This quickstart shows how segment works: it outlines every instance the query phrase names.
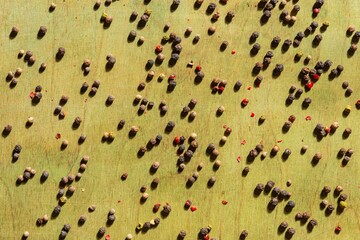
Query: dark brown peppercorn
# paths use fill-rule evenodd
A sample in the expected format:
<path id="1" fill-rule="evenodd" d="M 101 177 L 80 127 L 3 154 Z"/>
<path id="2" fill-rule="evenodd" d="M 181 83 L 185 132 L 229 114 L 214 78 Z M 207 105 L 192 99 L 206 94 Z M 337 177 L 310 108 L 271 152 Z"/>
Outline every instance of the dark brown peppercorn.
<path id="1" fill-rule="evenodd" d="M 286 232 L 285 237 L 288 239 L 292 238 L 292 237 L 295 233 L 295 229 L 290 227 L 290 229 L 289 227 L 287 231 Z"/>
<path id="2" fill-rule="evenodd" d="M 274 182 L 270 180 L 270 181 L 267 182 L 265 186 L 265 189 L 264 189 L 266 193 L 269 193 L 275 185 L 275 183 Z"/>
<path id="3" fill-rule="evenodd" d="M 277 37 L 274 37 L 271 43 L 271 47 L 274 48 L 276 48 L 279 44 L 281 42 L 281 38 L 279 36 L 275 36 Z"/>
<path id="4" fill-rule="evenodd" d="M 68 102 L 69 97 L 65 95 L 63 95 L 60 100 L 59 103 L 59 104 L 63 106 L 64 105 Z"/>
<path id="5" fill-rule="evenodd" d="M 90 85 L 86 82 L 84 82 L 81 87 L 80 92 L 82 93 L 86 92 L 89 86 Z"/>
<path id="6" fill-rule="evenodd" d="M 123 173 L 121 176 L 121 180 L 123 180 L 123 181 L 127 179 L 128 175 L 128 173 Z"/>
<path id="7" fill-rule="evenodd" d="M 37 33 L 38 38 L 40 38 L 44 37 L 47 31 L 47 30 L 46 26 L 40 26 L 39 30 L 38 31 L 38 35 Z"/>
<path id="8" fill-rule="evenodd" d="M 242 170 L 242 174 L 243 176 L 247 176 L 250 170 L 251 169 L 247 166 L 243 168 L 245 169 Z"/>
<path id="9" fill-rule="evenodd" d="M 324 197 L 326 197 L 328 194 L 329 193 L 331 192 L 331 188 L 328 186 L 324 186 L 324 188 L 322 190 L 321 195 Z"/>
<path id="10" fill-rule="evenodd" d="M 62 59 L 64 57 L 65 53 L 65 48 L 61 47 L 60 48 L 59 46 L 58 51 L 56 55 L 56 58 L 58 61 Z"/>
<path id="11" fill-rule="evenodd" d="M 257 196 L 258 195 L 264 190 L 264 185 L 262 183 L 258 183 L 260 184 L 257 184 L 254 190 L 254 192 Z"/>
<path id="12" fill-rule="evenodd" d="M 17 35 L 19 31 L 19 28 L 15 26 L 14 27 L 13 26 L 10 34 L 10 38 L 15 38 Z"/>
<path id="13" fill-rule="evenodd" d="M 52 12 L 55 10 L 56 6 L 56 4 L 55 3 L 51 3 L 49 7 L 49 11 Z"/>
<path id="14" fill-rule="evenodd" d="M 284 232 L 288 226 L 288 223 L 285 221 L 283 222 L 279 225 L 278 230 L 280 233 Z"/>
<path id="15" fill-rule="evenodd" d="M 248 231 L 247 230 L 243 230 L 240 235 L 240 239 L 243 240 L 245 240 L 246 239 L 248 235 Z"/>
<path id="16" fill-rule="evenodd" d="M 327 215 L 330 215 L 333 211 L 335 208 L 332 204 L 329 204 L 326 209 L 325 212 Z"/>
<path id="17" fill-rule="evenodd" d="M 35 56 L 31 56 L 28 60 L 28 65 L 31 66 L 35 63 L 36 59 Z"/>

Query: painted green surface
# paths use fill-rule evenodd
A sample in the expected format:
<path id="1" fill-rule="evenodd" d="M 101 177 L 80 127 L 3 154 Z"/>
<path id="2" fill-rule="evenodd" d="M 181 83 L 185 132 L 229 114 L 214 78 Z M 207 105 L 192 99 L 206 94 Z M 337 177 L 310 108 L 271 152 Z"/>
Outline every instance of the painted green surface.
<path id="1" fill-rule="evenodd" d="M 360 219 L 358 215 L 360 204 L 358 145 L 360 116 L 354 105 L 359 96 L 360 86 L 358 79 L 359 57 L 357 53 L 350 59 L 345 55 L 351 40 L 344 35 L 349 25 L 360 26 L 358 15 L 360 1 L 327 1 L 316 20 L 321 25 L 325 21 L 331 22 L 318 48 L 310 46 L 315 33 L 304 39 L 299 48 L 291 47 L 287 53 L 281 53 L 280 47 L 275 50 L 273 60 L 269 68 L 261 73 L 264 77 L 261 88 L 246 89 L 253 84 L 252 67 L 270 48 L 271 39 L 277 35 L 284 39 L 293 39 L 297 32 L 304 30 L 312 22 L 310 0 L 298 1 L 301 8 L 293 27 L 283 26 L 278 19 L 281 11 L 276 7 L 270 20 L 266 25 L 260 26 L 261 11 L 257 11 L 256 0 L 231 1 L 225 6 L 217 3 L 221 18 L 213 25 L 204 11 L 210 1 L 205 1 L 199 10 L 193 10 L 193 1 L 183 0 L 176 11 L 170 12 L 171 1 L 151 1 L 147 6 L 140 1 L 120 0 L 106 7 L 102 4 L 99 10 L 93 11 L 93 1 L 56 0 L 57 8 L 52 14 L 47 11 L 51 1 L 1 1 L 0 73 L 0 125 L 10 124 L 14 127 L 9 137 L 0 137 L 0 193 L 1 239 L 20 239 L 24 231 L 30 231 L 30 239 L 57 239 L 63 225 L 68 222 L 72 227 L 66 239 L 95 239 L 98 228 L 105 226 L 108 209 L 115 208 L 117 219 L 106 231 L 114 239 L 123 239 L 131 232 L 135 239 L 175 239 L 182 228 L 188 232 L 187 239 L 195 239 L 200 228 L 212 225 L 211 237 L 218 239 L 238 239 L 242 230 L 248 230 L 250 239 L 284 239 L 284 234 L 278 235 L 277 227 L 284 220 L 297 230 L 293 239 L 357 239 L 360 233 Z M 310 68 L 319 60 L 332 59 L 334 66 L 341 64 L 346 68 L 339 78 L 329 81 L 326 72 L 310 92 L 305 93 L 288 108 L 284 103 L 292 84 L 301 87 L 296 75 L 303 66 L 302 61 L 294 64 L 293 57 L 300 50 L 312 56 Z M 161 66 L 153 68 L 155 77 L 140 94 L 136 86 L 146 79 L 147 72 L 144 67 L 148 59 L 155 59 L 154 49 L 164 35 L 163 26 L 168 22 L 172 23 L 169 32 L 175 32 L 182 37 L 183 51 L 176 66 L 168 69 L 167 64 L 171 51 L 170 44 L 164 46 L 165 61 Z M 77 172 L 81 158 L 86 154 L 90 156 L 88 167 L 80 181 L 73 184 L 77 190 L 63 207 L 60 215 L 42 227 L 35 226 L 36 218 L 50 213 L 57 204 L 56 195 L 61 177 Z M 270 195 L 253 198 L 253 190 L 257 183 L 265 183 L 272 179 L 277 186 L 290 192 L 296 205 L 291 214 L 285 214 L 283 210 L 286 202 L 281 202 L 271 214 L 266 208 Z M 326 217 L 324 211 L 319 208 L 321 190 L 325 184 L 332 187 L 342 185 L 349 198 L 344 212 Z M 199 148 L 182 174 L 176 172 L 176 149 L 171 142 L 176 135 L 188 136 L 194 132 L 198 135 Z M 246 154 L 261 141 L 268 152 L 281 138 L 280 153 L 287 147 L 293 152 L 287 161 L 282 161 L 279 155 L 262 161 L 258 157 L 250 166 L 250 172 L 246 178 L 240 175 L 246 165 Z M 134 227 L 161 215 L 152 213 L 152 204 L 168 202 L 172 207 L 172 212 L 158 227 L 136 235 Z M 318 122 L 328 126 L 336 120 L 341 124 L 336 133 L 318 142 L 311 133 Z M 308 211 L 319 223 L 310 234 L 293 218 L 298 211 Z M 155 107 L 139 117 L 132 101 L 137 93 L 156 103 Z M 147 8 L 153 11 L 145 29 L 136 29 L 137 21 L 129 23 L 130 13 L 135 10 L 141 15 Z M 216 143 L 220 153 L 218 158 L 223 164 L 217 172 L 212 171 L 213 163 L 205 153 L 206 146 L 211 142 Z M 192 122 L 180 118 L 181 110 L 192 98 L 198 99 L 196 119 Z M 139 159 L 136 155 L 138 149 L 159 133 L 163 135 L 162 143 Z M 156 79 L 160 73 L 176 75 L 178 84 L 173 94 L 166 93 L 166 80 L 159 83 Z M 90 85 L 96 78 L 101 80 L 99 92 L 92 98 L 78 91 L 85 80 Z M 258 41 L 262 47 L 257 57 L 249 57 L 250 45 L 247 40 L 253 31 L 261 32 Z M 342 168 L 336 154 L 341 147 L 353 148 L 355 152 L 348 166 Z M 228 80 L 228 86 L 222 95 L 212 95 L 209 86 L 214 77 Z M 24 185 L 16 187 L 15 182 L 27 165 L 37 170 L 36 176 Z M 60 120 L 52 113 L 62 95 L 69 95 L 69 102 L 63 107 L 67 114 L 65 120 Z M 23 72 L 16 87 L 10 90 L 5 78 L 8 71 L 13 71 L 20 66 Z M 194 69 L 185 68 L 190 59 L 202 67 L 205 77 L 201 84 L 194 85 Z M 20 49 L 33 51 L 36 61 L 32 68 L 16 57 Z M 29 94 L 38 85 L 43 86 L 43 98 L 38 105 L 32 106 Z M 188 190 L 184 184 L 200 162 L 204 163 L 199 178 Z M 109 29 L 104 30 L 98 19 L 104 11 L 115 18 Z M 282 125 L 292 113 L 298 117 L 287 135 L 281 132 Z M 224 132 L 224 123 L 234 129 L 223 148 L 217 145 Z M 105 71 L 106 56 L 109 52 L 118 58 L 115 67 L 109 72 Z M 276 63 L 284 63 L 285 70 L 279 78 L 273 79 L 270 74 Z M 17 162 L 11 163 L 11 153 L 15 144 L 21 144 L 23 149 Z M 92 61 L 90 74 L 84 77 L 80 65 L 86 57 Z M 141 206 L 139 189 L 143 184 L 148 186 L 149 199 Z M 100 142 L 104 131 L 115 132 L 115 140 L 110 144 Z M 161 118 L 157 107 L 161 100 L 165 100 L 169 107 L 168 113 Z M 346 80 L 355 92 L 347 99 L 340 84 Z M 49 31 L 42 40 L 35 38 L 40 25 L 46 25 Z M 183 205 L 188 198 L 199 208 L 194 212 L 184 210 Z M 324 156 L 315 168 L 310 164 L 312 156 L 319 151 Z M 139 126 L 140 130 L 135 138 L 129 140 L 128 131 L 133 124 Z M 56 62 L 54 57 L 59 46 L 67 50 L 61 62 Z M 170 119 L 176 123 L 174 131 L 167 135 L 162 132 Z M 159 161 L 161 166 L 155 175 L 150 175 L 148 171 L 153 161 Z M 77 115 L 84 119 L 79 129 L 73 130 L 70 126 Z M 224 24 L 224 17 L 231 10 L 237 13 L 231 24 Z M 314 101 L 307 110 L 302 110 L 301 101 L 308 96 Z M 43 170 L 50 171 L 50 178 L 43 184 L 38 183 Z M 348 126 L 354 131 L 347 140 L 342 139 L 341 133 Z M 16 38 L 11 40 L 8 36 L 13 26 L 17 26 L 20 30 Z M 151 190 L 149 186 L 154 177 L 161 178 L 157 190 Z M 218 182 L 209 190 L 205 183 L 212 176 L 216 176 Z M 131 43 L 126 42 L 131 29 L 137 31 L 137 39 Z M 77 225 L 77 220 L 84 213 L 89 218 L 82 228 Z M 110 93 L 116 98 L 112 106 L 106 108 L 105 101 Z M 221 53 L 218 48 L 223 40 L 230 42 L 227 50 Z M 24 124 L 29 116 L 36 118 L 33 126 L 27 129 Z M 239 92 L 234 92 L 232 88 L 238 79 L 244 83 Z M 88 135 L 85 143 L 79 147 L 77 140 L 81 133 Z M 342 111 L 349 104 L 353 109 L 348 117 L 342 117 Z M 220 118 L 215 116 L 216 110 L 222 104 L 226 110 Z M 192 26 L 193 32 L 189 39 L 182 36 L 188 26 Z M 117 125 L 120 119 L 127 120 L 124 129 L 117 132 Z M 40 74 L 37 69 L 43 61 L 48 64 L 46 71 Z M 209 37 L 206 30 L 212 25 L 217 27 L 216 33 Z M 239 106 L 244 97 L 251 99 L 246 109 Z M 197 46 L 191 43 L 195 33 L 202 36 Z M 67 139 L 70 145 L 63 151 L 59 150 L 63 139 Z M 310 146 L 307 153 L 300 156 L 300 148 L 305 144 Z M 258 126 L 257 121 L 261 115 L 267 116 L 263 126 Z M 97 204 L 96 212 L 88 213 L 87 209 L 90 204 Z M 136 43 L 140 35 L 145 37 L 145 43 L 139 47 Z M 343 231 L 337 236 L 333 230 L 339 223 Z M 128 171 L 128 180 L 121 182 L 119 176 Z M 336 200 L 331 194 L 326 199 L 335 205 Z M 292 187 L 286 187 L 287 179 L 292 179 Z M 285 7 L 290 11 L 293 5 L 290 1 Z M 241 163 L 236 162 L 237 155 L 242 157 Z M 56 133 L 61 133 L 61 139 L 55 139 Z M 221 200 L 229 201 L 227 205 L 222 205 Z M 312 121 L 304 121 L 309 114 Z M 241 145 L 243 138 L 248 143 Z M 252 111 L 256 117 L 249 117 Z"/>

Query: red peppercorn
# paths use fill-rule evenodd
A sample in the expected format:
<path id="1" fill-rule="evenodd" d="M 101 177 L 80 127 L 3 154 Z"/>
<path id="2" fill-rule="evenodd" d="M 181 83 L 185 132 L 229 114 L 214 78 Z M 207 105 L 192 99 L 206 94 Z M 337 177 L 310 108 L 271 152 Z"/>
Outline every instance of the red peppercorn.
<path id="1" fill-rule="evenodd" d="M 314 8 L 313 11 L 314 15 L 315 13 L 316 15 L 320 13 L 320 9 L 318 8 Z"/>
<path id="2" fill-rule="evenodd" d="M 155 213 L 158 212 L 159 209 L 161 205 L 160 203 L 156 203 L 153 208 L 153 212 Z"/>
<path id="3" fill-rule="evenodd" d="M 306 87 L 310 90 L 313 86 L 314 84 L 311 80 L 310 82 L 306 84 Z"/>
<path id="4" fill-rule="evenodd" d="M 161 45 L 156 45 L 156 49 L 155 47 L 156 52 L 158 52 L 158 53 L 162 52 L 163 48 Z"/>
<path id="5" fill-rule="evenodd" d="M 320 76 L 317 74 L 313 74 L 312 76 L 313 80 L 319 80 Z"/>
<path id="6" fill-rule="evenodd" d="M 249 104 L 249 99 L 248 98 L 244 98 L 242 101 L 242 104 L 245 106 L 247 106 L 248 102 Z"/>

